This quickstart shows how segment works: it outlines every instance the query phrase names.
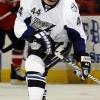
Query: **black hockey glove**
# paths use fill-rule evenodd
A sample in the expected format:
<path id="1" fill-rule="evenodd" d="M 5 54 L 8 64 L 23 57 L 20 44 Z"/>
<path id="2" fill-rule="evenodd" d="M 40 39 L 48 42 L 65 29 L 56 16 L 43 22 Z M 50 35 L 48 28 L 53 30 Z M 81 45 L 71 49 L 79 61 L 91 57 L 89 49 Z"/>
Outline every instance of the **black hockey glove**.
<path id="1" fill-rule="evenodd" d="M 52 54 L 50 55 L 54 55 L 55 48 L 55 44 L 52 38 L 48 35 L 47 35 L 45 31 L 40 32 L 36 33 L 35 34 L 35 35 L 29 38 L 26 38 L 27 41 L 31 43 L 34 41 L 40 44 L 41 46 L 39 50 L 41 50 L 42 53 L 46 53 L 47 55 Z"/>
<path id="2" fill-rule="evenodd" d="M 11 10 L 11 12 L 16 14 L 18 12 L 19 6 L 15 6 L 17 7 L 13 7 Z"/>
<path id="3" fill-rule="evenodd" d="M 90 73 L 91 65 L 91 58 L 90 58 L 88 53 L 76 53 L 74 56 L 76 60 L 76 65 L 80 68 L 76 68 L 74 71 L 75 74 L 83 81 L 87 78 L 89 73 Z"/>

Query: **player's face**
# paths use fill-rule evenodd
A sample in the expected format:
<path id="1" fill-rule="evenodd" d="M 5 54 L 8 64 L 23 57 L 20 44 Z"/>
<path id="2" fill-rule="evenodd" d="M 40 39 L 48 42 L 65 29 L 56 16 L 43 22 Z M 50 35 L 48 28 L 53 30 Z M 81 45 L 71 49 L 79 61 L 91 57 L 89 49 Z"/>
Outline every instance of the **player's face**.
<path id="1" fill-rule="evenodd" d="M 44 0 L 45 3 L 50 5 L 54 5 L 58 0 Z"/>

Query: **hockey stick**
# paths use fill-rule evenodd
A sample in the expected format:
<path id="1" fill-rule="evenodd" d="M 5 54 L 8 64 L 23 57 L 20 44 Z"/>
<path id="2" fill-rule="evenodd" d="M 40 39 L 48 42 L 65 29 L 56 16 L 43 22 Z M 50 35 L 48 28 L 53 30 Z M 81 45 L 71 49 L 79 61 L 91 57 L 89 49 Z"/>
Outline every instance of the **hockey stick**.
<path id="1" fill-rule="evenodd" d="M 61 59 L 65 61 L 70 65 L 75 68 L 79 69 L 79 67 L 75 64 L 70 61 L 66 58 L 64 60 L 64 57 L 57 52 L 55 52 L 55 55 Z M 93 76 L 89 74 L 88 77 L 91 78 L 91 79 L 99 84 L 100 84 L 100 80 L 99 80 Z"/>
<path id="2" fill-rule="evenodd" d="M 5 53 L 9 51 L 13 48 L 13 43 L 11 44 L 5 48 L 0 51 L 3 53 Z"/>
<path id="3" fill-rule="evenodd" d="M 10 15 L 12 13 L 10 12 L 9 12 L 5 14 L 1 17 L 0 16 L 0 20 L 1 20 Z"/>
<path id="4" fill-rule="evenodd" d="M 9 46 L 1 50 L 2 52 L 3 53 L 4 53 L 12 49 L 13 48 L 13 44 L 10 44 Z M 9 12 L 5 14 L 1 17 L 0 16 L 0 20 L 1 20 L 10 15 L 12 13 L 10 12 Z"/>
<path id="5" fill-rule="evenodd" d="M 1 48 L 1 53 L 5 53 L 9 51 L 15 47 L 13 46 L 17 44 L 15 43 L 19 40 L 15 39 L 15 41 L 11 43 L 11 44 L 6 47 L 2 49 Z"/>

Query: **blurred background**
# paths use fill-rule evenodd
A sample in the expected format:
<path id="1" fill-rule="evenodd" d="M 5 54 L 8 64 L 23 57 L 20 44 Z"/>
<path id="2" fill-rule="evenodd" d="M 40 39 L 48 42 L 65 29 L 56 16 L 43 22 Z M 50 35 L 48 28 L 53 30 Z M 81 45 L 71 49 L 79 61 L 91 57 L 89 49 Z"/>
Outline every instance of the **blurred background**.
<path id="1" fill-rule="evenodd" d="M 87 14 L 96 13 L 100 13 L 100 0 L 76 0 L 77 3 L 80 10 L 81 15 L 83 13 L 89 13 Z"/>

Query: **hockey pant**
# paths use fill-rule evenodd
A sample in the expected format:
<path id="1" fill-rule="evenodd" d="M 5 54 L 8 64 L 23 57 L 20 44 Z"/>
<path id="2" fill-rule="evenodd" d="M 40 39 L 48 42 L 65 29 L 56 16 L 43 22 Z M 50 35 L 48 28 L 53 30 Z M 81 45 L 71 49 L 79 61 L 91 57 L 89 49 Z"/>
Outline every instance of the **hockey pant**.
<path id="1" fill-rule="evenodd" d="M 29 52 L 27 60 L 26 58 L 25 66 L 27 77 L 26 77 L 28 88 L 29 96 L 29 100 L 42 100 L 43 94 L 45 90 L 46 80 L 47 73 L 50 68 L 51 68 L 61 60 L 56 56 L 55 55 L 51 56 L 53 55 L 45 55 L 44 53 L 40 53 L 40 51 L 30 49 Z M 60 43 L 56 43 L 55 46 L 56 50 L 55 51 L 60 53 L 62 55 L 66 57 L 69 53 L 71 49 L 71 44 L 72 46 L 71 42 L 65 43 L 67 42 L 62 42 Z"/>

